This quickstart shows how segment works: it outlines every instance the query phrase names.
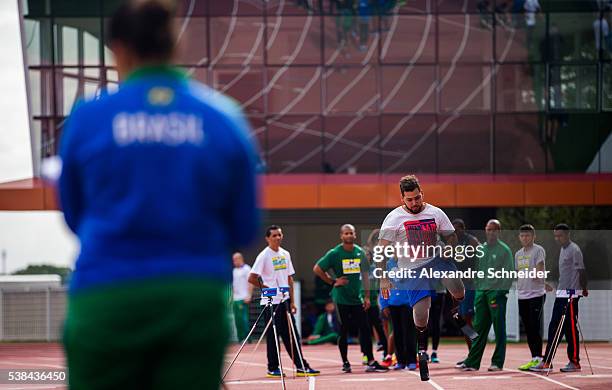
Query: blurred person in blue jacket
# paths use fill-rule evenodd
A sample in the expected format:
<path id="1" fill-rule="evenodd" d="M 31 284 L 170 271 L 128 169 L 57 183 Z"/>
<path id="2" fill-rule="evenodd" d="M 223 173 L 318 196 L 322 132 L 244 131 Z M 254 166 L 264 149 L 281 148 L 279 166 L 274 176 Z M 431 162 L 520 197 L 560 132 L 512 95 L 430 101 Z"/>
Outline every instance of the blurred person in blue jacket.
<path id="1" fill-rule="evenodd" d="M 172 6 L 160 0 L 142 0 L 122 3 L 110 20 L 107 37 L 122 81 L 118 91 L 78 105 L 73 111 L 62 134 L 60 156 L 63 164 L 59 184 L 59 198 L 68 227 L 79 237 L 80 248 L 69 290 L 69 301 L 64 337 L 70 389 L 207 389 L 218 388 L 225 349 L 229 337 L 225 295 L 232 277 L 231 249 L 247 246 L 258 233 L 259 221 L 256 198 L 256 152 L 248 137 L 249 127 L 237 105 L 231 100 L 186 77 L 184 73 L 170 65 L 175 57 L 176 32 Z"/>

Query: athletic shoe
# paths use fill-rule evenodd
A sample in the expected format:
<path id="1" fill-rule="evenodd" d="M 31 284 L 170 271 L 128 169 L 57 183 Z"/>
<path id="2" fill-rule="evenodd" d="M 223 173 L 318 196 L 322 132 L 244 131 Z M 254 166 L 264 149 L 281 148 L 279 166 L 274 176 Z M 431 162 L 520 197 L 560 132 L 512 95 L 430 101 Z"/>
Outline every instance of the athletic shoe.
<path id="1" fill-rule="evenodd" d="M 375 361 L 370 364 L 367 365 L 365 369 L 365 372 L 386 372 L 390 370 L 388 369 L 390 368 L 381 366 L 377 361 Z"/>
<path id="2" fill-rule="evenodd" d="M 310 367 L 306 367 L 304 371 L 300 368 L 296 369 L 297 373 L 296 375 L 299 377 L 313 376 L 317 376 L 321 373 L 319 372 L 321 371 L 313 369 Z"/>
<path id="3" fill-rule="evenodd" d="M 437 355 L 437 352 L 432 352 L 431 357 L 431 362 L 434 363 L 438 363 L 440 362 Z"/>
<path id="4" fill-rule="evenodd" d="M 460 369 L 465 372 L 478 371 L 478 369 L 474 367 L 470 367 L 463 364 L 461 368 Z"/>
<path id="5" fill-rule="evenodd" d="M 406 365 L 401 363 L 399 363 L 395 364 L 392 368 L 392 370 L 402 370 L 406 368 Z"/>
<path id="6" fill-rule="evenodd" d="M 503 369 L 494 364 L 492 364 L 488 369 L 489 372 L 495 372 L 502 371 Z"/>
<path id="7" fill-rule="evenodd" d="M 533 367 L 529 368 L 529 371 L 538 372 L 548 372 L 552 371 L 553 367 L 552 364 L 549 364 L 544 362 L 540 362 L 538 365 Z"/>
<path id="8" fill-rule="evenodd" d="M 563 367 L 559 370 L 566 373 L 569 372 L 579 372 L 581 371 L 581 367 L 579 363 L 569 362 L 568 363 L 565 367 Z"/>
<path id="9" fill-rule="evenodd" d="M 417 368 L 417 363 L 409 363 L 406 368 L 407 369 L 411 371 L 415 371 Z"/>
<path id="10" fill-rule="evenodd" d="M 397 362 L 397 358 L 395 354 L 392 354 L 392 364 L 396 364 Z"/>
<path id="11" fill-rule="evenodd" d="M 428 362 L 430 361 L 430 357 L 425 351 L 424 353 Z"/>
<path id="12" fill-rule="evenodd" d="M 272 371 L 267 371 L 266 377 L 271 378 L 280 378 L 281 376 L 281 372 L 279 368 L 276 369 Z M 286 376 L 284 373 L 283 376 Z"/>
<path id="13" fill-rule="evenodd" d="M 348 361 L 343 363 L 342 371 L 345 373 L 351 373 L 352 371 L 350 363 Z"/>
<path id="14" fill-rule="evenodd" d="M 460 361 L 459 361 L 455 364 L 455 368 L 462 368 L 462 366 L 464 363 L 465 359 L 464 359 Z"/>
<path id="15" fill-rule="evenodd" d="M 368 360 L 367 356 L 363 355 L 365 356 L 362 356 L 362 365 L 368 365 Z"/>
<path id="16" fill-rule="evenodd" d="M 381 361 L 380 365 L 387 368 L 393 365 L 393 360 L 391 356 L 392 355 L 388 355 Z"/>
<path id="17" fill-rule="evenodd" d="M 531 367 L 535 367 L 536 366 L 540 363 L 540 359 L 538 358 L 533 358 L 531 361 L 525 364 L 518 367 L 519 370 L 524 371 L 528 371 Z"/>

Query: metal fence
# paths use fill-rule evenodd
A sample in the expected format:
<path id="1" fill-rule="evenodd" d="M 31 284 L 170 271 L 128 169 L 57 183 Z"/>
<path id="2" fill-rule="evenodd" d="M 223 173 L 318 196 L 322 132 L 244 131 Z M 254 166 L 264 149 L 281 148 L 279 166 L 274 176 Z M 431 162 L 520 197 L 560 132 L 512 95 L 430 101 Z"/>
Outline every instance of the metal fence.
<path id="1" fill-rule="evenodd" d="M 42 289 L 30 288 L 28 289 L 0 289 L 0 341 L 24 341 L 39 340 L 53 341 L 61 339 L 63 325 L 66 309 L 66 288 L 46 288 Z"/>

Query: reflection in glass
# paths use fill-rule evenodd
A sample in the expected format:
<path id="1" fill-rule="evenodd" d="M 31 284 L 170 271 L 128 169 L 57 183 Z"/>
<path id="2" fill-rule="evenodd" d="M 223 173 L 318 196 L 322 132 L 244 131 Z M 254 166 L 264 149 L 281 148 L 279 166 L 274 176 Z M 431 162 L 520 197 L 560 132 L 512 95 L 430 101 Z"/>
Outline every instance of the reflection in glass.
<path id="1" fill-rule="evenodd" d="M 486 173 L 491 171 L 491 145 L 490 141 L 491 133 L 491 117 L 483 115 L 452 115 L 448 116 L 440 116 L 438 126 L 438 173 Z"/>
<path id="2" fill-rule="evenodd" d="M 306 173 L 321 172 L 322 168 L 322 125 L 320 116 L 286 116 L 268 121 L 268 173 Z"/>
<path id="3" fill-rule="evenodd" d="M 331 68 L 325 71 L 324 76 L 326 90 L 325 113 L 349 112 L 353 113 L 370 112 L 376 112 L 378 109 L 378 97 L 376 79 L 376 69 L 369 65 L 362 68 Z"/>
<path id="4" fill-rule="evenodd" d="M 426 62 L 431 63 L 435 61 L 435 48 L 436 42 L 435 37 L 436 23 L 436 19 L 435 15 L 429 15 L 425 16 L 417 15 L 393 15 L 387 29 L 382 29 L 381 46 L 381 61 L 385 63 L 413 63 Z"/>
<path id="5" fill-rule="evenodd" d="M 57 64 L 68 65 L 100 65 L 100 38 L 101 34 L 100 27 L 100 20 L 95 18 L 56 18 L 54 27 L 56 43 L 55 52 Z"/>
<path id="6" fill-rule="evenodd" d="M 441 77 L 439 86 L 440 90 L 440 106 L 442 111 L 489 111 L 491 107 L 491 68 L 487 66 L 478 66 L 454 65 L 447 67 L 441 67 L 440 71 Z"/>
<path id="7" fill-rule="evenodd" d="M 431 115 L 384 115 L 382 119 L 381 134 L 382 138 L 381 143 L 384 173 L 427 172 L 436 172 L 436 130 L 437 126 L 435 116 Z"/>
<path id="8" fill-rule="evenodd" d="M 549 77 L 550 86 L 549 90 L 550 98 L 550 109 L 585 109 L 592 110 L 596 108 L 597 94 L 596 80 L 597 76 L 597 70 L 596 66 L 575 66 L 566 65 L 562 66 L 550 66 Z"/>
<path id="9" fill-rule="evenodd" d="M 315 16 L 298 17 L 287 16 L 277 17 L 268 17 L 267 33 L 267 64 L 282 65 L 320 64 L 321 60 L 321 27 L 320 18 Z"/>
<path id="10" fill-rule="evenodd" d="M 499 66 L 497 74 L 496 83 L 497 94 L 496 98 L 497 110 L 500 112 L 510 112 L 539 111 L 545 109 L 545 67 L 542 65 L 528 63 L 517 65 L 503 65 Z"/>
<path id="11" fill-rule="evenodd" d="M 594 21 L 597 19 L 593 13 L 588 12 L 586 13 L 551 13 L 549 17 L 550 18 L 549 37 L 549 49 L 551 60 L 561 59 L 565 61 L 590 60 L 597 60 L 597 51 L 595 47 L 595 38 Z"/>
<path id="12" fill-rule="evenodd" d="M 375 173 L 381 171 L 380 162 L 381 157 L 379 146 L 379 117 L 357 115 L 359 116 L 325 116 L 324 163 L 327 172 L 356 174 L 361 173 Z"/>
<path id="13" fill-rule="evenodd" d="M 545 148 L 542 139 L 542 135 L 544 123 L 542 116 L 537 114 L 525 114 L 521 115 L 512 114 L 508 115 L 497 115 L 494 141 L 495 139 L 495 173 L 545 173 Z"/>
<path id="14" fill-rule="evenodd" d="M 230 18 L 226 17 L 217 17 L 210 19 L 211 23 L 211 37 L 210 41 L 211 51 L 210 65 L 214 66 L 218 64 L 234 64 L 238 65 L 257 64 L 263 63 L 263 59 L 264 23 L 263 18 L 245 17 L 240 17 L 234 16 Z"/>

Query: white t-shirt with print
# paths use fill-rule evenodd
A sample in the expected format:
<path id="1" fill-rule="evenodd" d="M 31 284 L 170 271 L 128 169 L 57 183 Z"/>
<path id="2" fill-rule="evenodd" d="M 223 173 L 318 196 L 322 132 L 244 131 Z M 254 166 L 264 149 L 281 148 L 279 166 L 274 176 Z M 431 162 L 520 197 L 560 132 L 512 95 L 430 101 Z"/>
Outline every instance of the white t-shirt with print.
<path id="1" fill-rule="evenodd" d="M 405 243 L 420 251 L 416 253 L 412 252 L 408 254 L 416 254 L 414 261 L 410 257 L 406 258 L 403 253 L 397 254 L 398 260 L 398 268 L 411 269 L 424 265 L 428 261 L 432 260 L 434 256 L 430 256 L 425 252 L 426 246 L 438 246 L 438 233 L 449 234 L 455 230 L 447 215 L 439 208 L 425 202 L 423 210 L 417 214 L 413 214 L 405 210 L 404 206 L 400 206 L 391 211 L 384 220 L 380 230 L 379 239 L 383 239 L 391 242 L 391 245 L 398 243 L 402 245 Z"/>
<path id="2" fill-rule="evenodd" d="M 251 266 L 244 264 L 240 267 L 233 267 L 233 301 L 239 301 L 244 300 L 250 298 L 248 276 L 251 270 Z"/>
<path id="3" fill-rule="evenodd" d="M 290 253 L 281 247 L 276 251 L 272 250 L 269 246 L 259 253 L 251 270 L 251 273 L 260 275 L 265 285 L 271 288 L 285 287 L 289 287 L 289 276 L 294 275 L 295 271 L 292 263 Z M 288 299 L 288 294 L 282 295 L 279 290 L 273 300 L 273 304 L 278 304 Z M 268 298 L 261 298 L 261 305 L 265 305 L 268 301 Z"/>

